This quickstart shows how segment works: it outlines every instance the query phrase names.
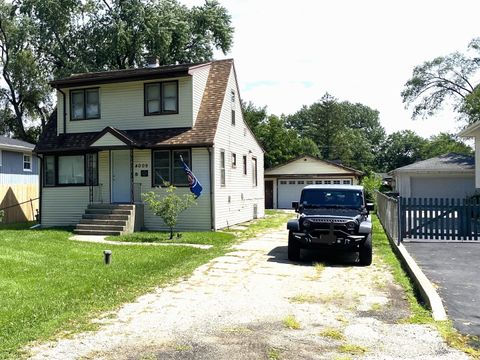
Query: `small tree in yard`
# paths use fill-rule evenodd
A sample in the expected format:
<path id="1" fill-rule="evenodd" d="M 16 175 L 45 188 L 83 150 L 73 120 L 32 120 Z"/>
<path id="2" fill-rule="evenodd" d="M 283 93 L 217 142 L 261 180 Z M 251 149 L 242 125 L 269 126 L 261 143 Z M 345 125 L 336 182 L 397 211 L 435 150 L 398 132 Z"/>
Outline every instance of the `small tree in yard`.
<path id="1" fill-rule="evenodd" d="M 193 205 L 197 203 L 193 194 L 185 194 L 182 196 L 177 195 L 175 191 L 176 187 L 168 183 L 165 191 L 166 195 L 164 196 L 158 195 L 152 191 L 141 194 L 144 200 L 156 216 L 159 216 L 170 229 L 170 239 L 173 239 L 173 232 L 178 220 L 178 215 Z"/>
<path id="2" fill-rule="evenodd" d="M 0 210 L 0 223 L 2 223 L 5 213 L 3 210 Z"/>

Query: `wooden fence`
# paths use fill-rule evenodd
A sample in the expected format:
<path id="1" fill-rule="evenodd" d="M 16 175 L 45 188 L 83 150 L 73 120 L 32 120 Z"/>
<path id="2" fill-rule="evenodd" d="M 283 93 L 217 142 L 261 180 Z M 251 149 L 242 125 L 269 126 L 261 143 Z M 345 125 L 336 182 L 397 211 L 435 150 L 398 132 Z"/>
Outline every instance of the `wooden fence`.
<path id="1" fill-rule="evenodd" d="M 4 208 L 5 215 L 3 219 L 3 223 L 11 223 L 31 221 L 35 220 L 36 213 L 39 208 L 39 203 L 38 199 L 39 195 L 39 189 L 38 185 L 30 184 L 23 184 L 19 185 L 0 185 L 0 210 Z"/>
<path id="2" fill-rule="evenodd" d="M 478 240 L 480 237 L 480 203 L 475 200 L 460 199 L 426 198 L 399 198 L 400 204 L 400 220 L 401 238 L 415 240 L 420 239 L 427 240 Z"/>

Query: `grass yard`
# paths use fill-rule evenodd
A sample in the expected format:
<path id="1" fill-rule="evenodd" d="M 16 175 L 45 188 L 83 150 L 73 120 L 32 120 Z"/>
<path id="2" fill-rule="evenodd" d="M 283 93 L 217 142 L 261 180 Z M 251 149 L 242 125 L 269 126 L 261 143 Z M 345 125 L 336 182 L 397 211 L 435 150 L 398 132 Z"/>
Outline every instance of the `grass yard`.
<path id="1" fill-rule="evenodd" d="M 285 213 L 270 213 L 267 218 L 252 223 L 248 229 L 238 233 L 184 233 L 175 242 L 210 244 L 215 245 L 208 250 L 185 247 L 148 247 L 117 245 L 107 245 L 113 251 L 111 266 L 103 265 L 103 251 L 106 245 L 70 241 L 71 232 L 64 229 L 29 230 L 27 226 L 0 226 L 0 358 L 17 358 L 20 354 L 20 349 L 32 340 L 45 340 L 63 332 L 67 333 L 92 329 L 91 319 L 105 311 L 114 309 L 155 287 L 189 274 L 197 267 L 215 257 L 224 254 L 236 240 L 284 223 Z M 162 241 L 164 233 L 146 233 L 136 236 L 130 234 L 130 241 L 153 241 L 158 238 Z M 121 240 L 129 237 L 123 236 Z"/>

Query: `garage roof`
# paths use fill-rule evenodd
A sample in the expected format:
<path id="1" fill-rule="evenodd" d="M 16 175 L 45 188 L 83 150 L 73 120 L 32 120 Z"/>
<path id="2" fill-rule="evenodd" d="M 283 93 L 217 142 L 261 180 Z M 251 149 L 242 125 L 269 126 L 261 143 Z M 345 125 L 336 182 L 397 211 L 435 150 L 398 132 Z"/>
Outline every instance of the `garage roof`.
<path id="1" fill-rule="evenodd" d="M 390 172 L 391 174 L 406 172 L 458 172 L 466 172 L 470 173 L 475 171 L 475 157 L 456 153 L 449 153 L 421 161 L 416 162 L 412 164 L 398 168 Z"/>
<path id="2" fill-rule="evenodd" d="M 336 176 L 341 175 L 362 176 L 364 172 L 330 161 L 321 159 L 307 155 L 303 155 L 293 159 L 284 164 L 265 170 L 265 176 L 272 176 L 295 175 L 299 176 L 306 175 L 314 175 L 318 176 L 325 175 L 331 175 Z"/>

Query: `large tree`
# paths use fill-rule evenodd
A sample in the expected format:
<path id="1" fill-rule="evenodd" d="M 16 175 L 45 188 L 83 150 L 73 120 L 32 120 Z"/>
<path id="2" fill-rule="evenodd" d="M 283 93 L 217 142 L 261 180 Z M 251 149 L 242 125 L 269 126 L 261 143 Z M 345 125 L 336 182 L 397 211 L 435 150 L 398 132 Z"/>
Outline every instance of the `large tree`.
<path id="1" fill-rule="evenodd" d="M 406 82 L 405 87 L 401 94 L 406 105 L 413 107 L 412 118 L 431 116 L 443 109 L 444 104 L 452 104 L 454 109 L 459 112 L 460 116 L 470 123 L 480 120 L 480 83 L 474 81 L 475 76 L 480 70 L 480 38 L 472 40 L 468 47 L 468 55 L 457 52 L 444 56 L 440 56 L 415 67 L 411 78 Z"/>
<path id="2" fill-rule="evenodd" d="M 402 130 L 404 131 L 395 132 L 389 135 L 380 147 L 380 150 L 376 159 L 377 163 L 377 169 L 383 171 L 390 171 L 403 166 L 408 165 L 420 160 L 424 160 L 424 150 L 427 143 L 427 140 L 410 130 Z"/>
<path id="3" fill-rule="evenodd" d="M 424 147 L 423 154 L 423 158 L 426 159 L 449 153 L 455 153 L 467 155 L 473 155 L 473 149 L 460 140 L 457 135 L 448 133 L 439 133 L 438 135 L 434 135 L 430 137 Z"/>
<path id="4" fill-rule="evenodd" d="M 0 65 L 6 79 L 5 72 L 12 81 L 5 86 L 1 85 L 3 93 L 8 92 L 9 98 L 2 97 L 3 111 L 0 111 L 0 128 L 13 133 L 18 137 L 27 140 L 34 140 L 28 133 L 31 123 L 39 123 L 51 109 L 51 90 L 45 84 L 54 77 L 64 77 L 73 73 L 143 67 L 150 57 L 156 57 L 161 65 L 211 60 L 215 48 L 227 53 L 232 46 L 233 34 L 230 15 L 216 0 L 206 0 L 204 5 L 189 8 L 175 0 L 16 0 L 12 3 L 0 0 L 1 35 L 0 40 L 4 57 Z M 36 96 L 19 96 L 26 88 Z M 18 99 L 28 99 L 22 107 Z M 21 68 L 20 75 L 14 75 L 16 68 Z M 36 111 L 31 110 L 33 104 L 37 107 Z M 15 121 L 10 120 L 14 114 Z"/>
<path id="5" fill-rule="evenodd" d="M 363 170 L 370 171 L 374 165 L 374 158 L 385 135 L 384 129 L 380 124 L 378 111 L 372 109 L 367 106 L 358 103 L 354 104 L 347 101 L 340 102 L 335 98 L 327 93 L 317 102 L 309 106 L 304 106 L 296 113 L 285 118 L 289 127 L 298 131 L 301 136 L 312 139 L 319 149 L 322 158 L 329 160 L 340 160 L 345 164 Z"/>

